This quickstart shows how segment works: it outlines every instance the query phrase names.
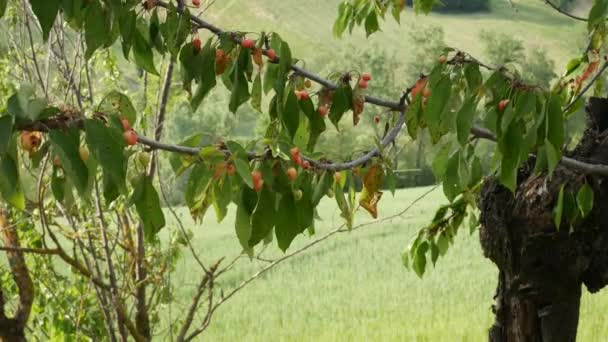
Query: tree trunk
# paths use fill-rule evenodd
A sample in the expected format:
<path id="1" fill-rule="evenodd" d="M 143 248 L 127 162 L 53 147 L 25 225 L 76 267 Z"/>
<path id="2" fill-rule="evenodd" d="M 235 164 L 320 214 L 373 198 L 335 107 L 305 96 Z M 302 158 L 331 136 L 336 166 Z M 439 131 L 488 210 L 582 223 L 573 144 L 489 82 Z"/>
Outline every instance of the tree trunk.
<path id="1" fill-rule="evenodd" d="M 492 260 L 500 270 L 494 308 L 495 322 L 489 332 L 489 341 L 494 342 L 531 341 L 576 341 L 582 283 L 592 292 L 597 292 L 608 283 L 608 184 L 603 177 L 583 175 L 578 172 L 559 166 L 550 178 L 545 174 L 532 174 L 534 162 L 532 157 L 519 171 L 517 189 L 514 194 L 500 185 L 496 179 L 487 179 L 482 188 L 479 205 L 481 212 L 480 242 L 485 256 Z M 591 98 L 587 106 L 588 118 L 588 128 L 576 149 L 566 154 L 582 161 L 608 164 L 608 99 Z M 570 219 L 563 215 L 559 230 L 555 224 L 553 212 L 561 188 L 575 197 L 579 189 L 586 182 L 593 188 L 595 200 L 592 212 L 584 218 Z"/>

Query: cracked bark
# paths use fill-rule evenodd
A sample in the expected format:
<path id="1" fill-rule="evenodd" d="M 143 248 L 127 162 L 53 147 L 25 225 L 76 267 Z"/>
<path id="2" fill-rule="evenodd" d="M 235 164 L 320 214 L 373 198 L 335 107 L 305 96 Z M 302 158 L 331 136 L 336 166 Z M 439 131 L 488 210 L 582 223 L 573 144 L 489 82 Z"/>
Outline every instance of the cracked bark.
<path id="1" fill-rule="evenodd" d="M 489 341 L 494 342 L 526 341 L 559 342 L 576 341 L 580 304 L 581 290 L 583 283 L 592 294 L 602 289 L 608 282 L 608 193 L 608 183 L 603 176 L 586 176 L 577 171 L 559 166 L 550 178 L 546 174 L 532 175 L 534 160 L 530 160 L 519 170 L 517 190 L 513 194 L 492 177 L 484 182 L 479 202 L 481 213 L 480 241 L 485 256 L 492 260 L 500 270 L 493 309 L 496 321 L 489 331 Z M 608 140 L 604 135 L 608 135 L 608 99 L 591 98 L 587 104 L 588 126 L 578 146 L 566 155 L 587 162 L 608 162 Z M 593 211 L 585 218 L 570 222 L 562 219 L 561 230 L 556 229 L 552 215 L 561 187 L 565 185 L 564 191 L 575 194 L 586 181 L 592 186 L 595 198 Z"/>

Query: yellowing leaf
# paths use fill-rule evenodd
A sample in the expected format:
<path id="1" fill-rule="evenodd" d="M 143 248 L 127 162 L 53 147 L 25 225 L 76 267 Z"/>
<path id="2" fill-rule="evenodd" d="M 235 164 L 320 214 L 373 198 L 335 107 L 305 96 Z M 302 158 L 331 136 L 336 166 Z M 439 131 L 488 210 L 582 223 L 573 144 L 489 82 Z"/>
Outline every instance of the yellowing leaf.
<path id="1" fill-rule="evenodd" d="M 373 218 L 377 218 L 378 214 L 377 209 L 377 205 L 381 198 L 383 194 L 379 190 L 383 183 L 384 179 L 384 173 L 382 169 L 381 165 L 373 165 L 368 171 L 365 175 L 363 181 L 363 189 L 360 196 L 359 204 L 370 213 Z"/>

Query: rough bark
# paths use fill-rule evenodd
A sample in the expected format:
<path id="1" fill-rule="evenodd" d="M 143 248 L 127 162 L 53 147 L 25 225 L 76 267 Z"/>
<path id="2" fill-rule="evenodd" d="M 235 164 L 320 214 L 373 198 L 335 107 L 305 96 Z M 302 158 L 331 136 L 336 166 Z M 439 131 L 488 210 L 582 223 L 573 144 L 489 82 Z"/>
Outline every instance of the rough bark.
<path id="1" fill-rule="evenodd" d="M 17 308 L 13 317 L 7 317 L 5 311 L 4 296 L 0 286 L 0 341 L 14 342 L 25 341 L 25 329 L 32 307 L 34 296 L 34 287 L 25 260 L 23 252 L 16 250 L 6 252 L 8 260 L 9 267 L 19 291 L 19 300 Z M 10 247 L 20 248 L 20 245 L 17 233 L 14 227 L 9 224 L 8 213 L 4 210 L 0 210 L 0 236 L 5 246 Z"/>
<path id="2" fill-rule="evenodd" d="M 535 175 L 531 172 L 535 161 L 531 158 L 519 171 L 518 187 L 513 194 L 495 179 L 489 179 L 484 182 L 480 198 L 481 221 L 480 240 L 484 255 L 493 261 L 500 270 L 493 310 L 497 319 L 489 332 L 489 340 L 493 342 L 528 341 L 575 341 L 579 316 L 581 289 L 582 283 L 592 292 L 597 292 L 608 283 L 608 185 L 603 177 L 593 177 L 559 166 L 551 177 L 546 174 Z M 587 106 L 588 127 L 577 147 L 567 154 L 571 157 L 584 161 L 608 164 L 608 103 L 607 99 L 591 98 Z M 593 210 L 587 217 L 569 221 L 564 217 L 558 231 L 553 218 L 553 212 L 562 184 L 565 192 L 576 194 L 585 181 L 592 186 L 595 197 Z"/>

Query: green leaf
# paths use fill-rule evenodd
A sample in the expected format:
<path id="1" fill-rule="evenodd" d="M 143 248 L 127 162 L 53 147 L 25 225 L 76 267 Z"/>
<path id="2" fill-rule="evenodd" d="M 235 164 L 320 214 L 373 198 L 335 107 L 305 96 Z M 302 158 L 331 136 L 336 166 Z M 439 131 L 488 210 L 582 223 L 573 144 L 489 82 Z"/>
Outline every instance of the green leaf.
<path id="1" fill-rule="evenodd" d="M 42 116 L 47 108 L 47 104 L 46 100 L 37 97 L 34 89 L 30 86 L 22 85 L 17 92 L 8 99 L 6 107 L 8 113 L 15 118 L 15 123 L 28 122 L 35 121 Z"/>
<path id="2" fill-rule="evenodd" d="M 146 39 L 140 31 L 136 30 L 134 34 L 133 45 L 133 51 L 135 62 L 139 67 L 143 69 L 149 73 L 154 75 L 159 76 L 159 74 L 155 66 L 154 60 L 154 56 L 152 48 Z"/>
<path id="3" fill-rule="evenodd" d="M 84 162 L 81 158 L 79 153 L 80 143 L 79 131 L 75 128 L 71 128 L 65 132 L 58 130 L 51 130 L 49 134 L 53 147 L 54 152 L 59 156 L 64 173 L 74 185 L 81 196 L 85 197 L 88 191 L 89 175 L 88 169 Z"/>
<path id="4" fill-rule="evenodd" d="M 545 141 L 545 152 L 547 163 L 549 174 L 550 175 L 552 175 L 559 162 L 561 159 L 561 152 L 554 147 L 551 142 L 547 139 Z"/>
<path id="5" fill-rule="evenodd" d="M 248 83 L 246 74 L 251 64 L 251 53 L 250 49 L 241 49 L 238 58 L 230 75 L 230 79 L 232 83 L 231 96 L 230 98 L 229 109 L 232 113 L 236 113 L 237 109 L 243 104 L 249 100 L 250 96 Z"/>
<path id="6" fill-rule="evenodd" d="M 481 73 L 479 69 L 479 65 L 475 63 L 468 63 L 464 68 L 464 73 L 468 88 L 472 92 L 476 92 L 483 83 L 483 78 Z"/>
<path id="7" fill-rule="evenodd" d="M 473 96 L 467 99 L 459 111 L 457 115 L 457 134 L 458 140 L 463 147 L 468 143 L 471 128 L 473 125 L 473 121 L 477 104 L 476 98 Z"/>
<path id="8" fill-rule="evenodd" d="M 0 161 L 0 191 L 5 201 L 16 208 L 23 210 L 25 209 L 25 197 L 20 180 L 18 167 L 18 163 L 14 157 L 12 156 L 17 154 L 8 153 Z"/>
<path id="9" fill-rule="evenodd" d="M 317 181 L 315 185 L 312 197 L 312 204 L 315 208 L 320 202 L 327 192 L 331 187 L 334 181 L 334 173 L 330 171 L 324 171 L 321 175 L 317 177 Z"/>
<path id="10" fill-rule="evenodd" d="M 437 152 L 434 159 L 432 163 L 432 170 L 434 175 L 437 179 L 441 179 L 444 176 L 450 155 L 449 156 L 450 148 L 450 144 L 444 144 Z"/>
<path id="11" fill-rule="evenodd" d="M 423 242 L 419 244 L 417 248 L 413 259 L 413 263 L 412 267 L 417 276 L 421 278 L 424 275 L 426 266 L 426 253 L 429 249 L 429 245 L 427 241 L 423 241 Z"/>
<path id="12" fill-rule="evenodd" d="M 338 130 L 338 125 L 342 117 L 346 112 L 352 108 L 352 88 L 348 85 L 342 85 L 336 89 L 333 95 L 332 100 L 332 104 L 330 110 L 329 116 L 330 120 Z"/>
<path id="13" fill-rule="evenodd" d="M 235 225 L 235 230 L 241 246 L 246 250 L 250 250 L 249 242 L 252 230 L 251 220 L 251 216 L 256 206 L 258 198 L 257 193 L 247 187 L 242 187 L 236 202 L 237 206 Z"/>
<path id="14" fill-rule="evenodd" d="M 294 92 L 291 91 L 287 94 L 287 98 L 285 102 L 284 109 L 281 113 L 281 120 L 287 130 L 289 135 L 292 140 L 296 134 L 300 121 L 300 110 L 297 98 Z"/>
<path id="15" fill-rule="evenodd" d="M 5 13 L 5 12 L 7 5 L 8 0 L 0 0 L 0 19 L 2 18 Z"/>
<path id="16" fill-rule="evenodd" d="M 217 222 L 221 223 L 226 216 L 228 210 L 228 206 L 232 201 L 233 196 L 232 177 L 225 177 L 220 181 L 214 182 L 213 187 L 213 196 L 214 202 L 213 202 L 216 214 Z"/>
<path id="17" fill-rule="evenodd" d="M 115 122 L 109 127 L 105 125 L 100 121 L 95 119 L 89 119 L 85 120 L 84 125 L 86 133 L 86 141 L 89 149 L 92 155 L 100 164 L 102 168 L 104 176 L 104 196 L 109 203 L 116 198 L 117 194 L 113 189 L 123 193 L 127 190 L 125 183 L 127 163 L 124 153 L 125 144 L 122 132 L 122 125 L 116 117 L 110 117 L 111 122 Z"/>
<path id="18" fill-rule="evenodd" d="M 204 163 L 197 163 L 192 169 L 189 176 L 184 193 L 185 201 L 190 210 L 193 217 L 197 217 L 201 213 L 203 214 L 206 209 L 203 202 L 208 199 L 206 197 L 209 184 L 213 174 L 208 165 Z"/>
<path id="19" fill-rule="evenodd" d="M 212 41 L 210 38 L 201 51 L 201 71 L 198 79 L 197 80 L 199 84 L 196 92 L 191 101 L 191 105 L 194 110 L 198 109 L 203 100 L 216 85 L 215 65 L 215 53 L 216 49 L 211 45 Z"/>
<path id="20" fill-rule="evenodd" d="M 253 183 L 251 175 L 251 171 L 249 165 L 245 160 L 241 159 L 237 159 L 233 162 L 235 163 L 236 170 L 238 174 L 242 179 L 249 187 L 249 188 L 253 188 Z"/>
<path id="21" fill-rule="evenodd" d="M 594 194 L 593 189 L 586 182 L 579 190 L 576 197 L 576 201 L 579 209 L 583 218 L 589 214 L 593 208 L 594 204 Z"/>
<path id="22" fill-rule="evenodd" d="M 564 190 L 565 184 L 561 186 L 556 205 L 554 208 L 553 213 L 554 222 L 557 230 L 559 231 L 561 225 L 563 212 L 564 192 Z"/>
<path id="23" fill-rule="evenodd" d="M 368 37 L 372 34 L 380 30 L 377 14 L 375 10 L 376 9 L 372 9 L 365 19 L 365 26 L 366 36 Z"/>
<path id="24" fill-rule="evenodd" d="M 253 247 L 265 238 L 271 231 L 274 226 L 276 213 L 275 214 L 276 197 L 275 193 L 268 189 L 268 187 L 263 187 L 259 195 L 257 204 L 252 214 L 251 220 L 252 230 L 251 236 L 249 240 L 249 246 Z"/>
<path id="25" fill-rule="evenodd" d="M 259 112 L 261 113 L 262 111 L 261 105 L 262 103 L 262 86 L 261 77 L 259 73 L 255 77 L 252 88 L 251 101 L 251 106 Z"/>
<path id="26" fill-rule="evenodd" d="M 132 201 L 135 205 L 144 229 L 144 235 L 147 241 L 154 241 L 157 234 L 165 225 L 165 220 L 158 195 L 152 183 L 152 179 L 146 175 L 142 175 L 136 185 L 132 197 Z"/>
<path id="27" fill-rule="evenodd" d="M 308 119 L 310 125 L 308 130 L 309 132 L 308 142 L 306 150 L 310 152 L 313 152 L 319 137 L 326 129 L 325 119 L 321 116 L 317 110 L 315 110 L 314 105 L 310 99 L 300 101 L 300 108 L 305 115 Z"/>
<path id="28" fill-rule="evenodd" d="M 39 22 L 42 29 L 43 34 L 43 38 L 45 42 L 48 40 L 49 34 L 59 10 L 60 4 L 60 0 L 30 0 L 31 7 Z M 0 3 L 0 16 L 1 18 L 6 6 L 6 0 L 2 0 Z"/>
<path id="29" fill-rule="evenodd" d="M 461 155 L 460 150 L 452 154 L 447 163 L 446 168 L 445 174 L 443 178 L 443 189 L 444 193 L 451 203 L 456 197 L 456 196 L 462 192 L 461 181 L 461 176 L 459 171 L 460 167 L 460 159 Z"/>
<path id="30" fill-rule="evenodd" d="M 117 91 L 111 91 L 105 96 L 99 106 L 99 111 L 100 111 L 106 114 L 114 114 L 121 118 L 125 118 L 129 123 L 132 126 L 136 123 L 137 115 L 135 108 L 132 103 L 130 99 L 126 95 L 121 93 Z"/>
<path id="31" fill-rule="evenodd" d="M 547 107 L 547 127 L 546 138 L 550 141 L 552 146 L 557 149 L 561 152 L 561 148 L 564 142 L 564 124 L 562 108 L 561 101 L 559 95 L 553 94 L 549 99 Z"/>
<path id="32" fill-rule="evenodd" d="M 0 158 L 4 157 L 8 150 L 12 135 L 13 129 L 13 117 L 9 115 L 4 116 L 0 117 Z"/>
<path id="33" fill-rule="evenodd" d="M 413 100 L 410 106 L 408 106 L 406 113 L 406 124 L 408 132 L 412 139 L 416 140 L 417 138 L 418 131 L 423 114 L 422 101 L 423 103 L 422 95 L 418 94 Z"/>
<path id="34" fill-rule="evenodd" d="M 593 0 L 593 6 L 589 12 L 588 21 L 588 31 L 591 32 L 597 25 L 601 23 L 606 19 L 606 15 L 608 12 L 608 0 Z"/>
<path id="35" fill-rule="evenodd" d="M 431 82 L 434 80 L 429 80 L 429 85 L 432 85 L 431 89 L 432 93 L 428 99 L 427 106 L 424 112 L 424 118 L 426 119 L 433 142 L 438 142 L 441 135 L 440 131 L 443 113 L 446 109 L 451 96 L 451 91 L 452 83 L 448 75 L 443 75 L 435 82 Z"/>
<path id="36" fill-rule="evenodd" d="M 51 179 L 51 190 L 56 200 L 60 202 L 64 202 L 66 187 L 66 180 L 64 177 L 60 177 L 59 173 L 59 169 L 57 167 L 53 167 Z"/>
<path id="37" fill-rule="evenodd" d="M 94 1 L 88 5 L 86 10 L 85 31 L 85 39 L 87 47 L 85 56 L 88 60 L 98 48 L 103 47 L 109 36 L 109 31 L 106 22 L 106 12 L 97 1 Z M 43 2 L 47 0 L 39 0 Z"/>
<path id="38" fill-rule="evenodd" d="M 312 225 L 314 211 L 310 201 L 310 194 L 305 191 L 302 198 L 298 201 L 295 200 L 292 192 L 282 194 L 276 213 L 275 222 L 275 233 L 279 247 L 284 251 L 286 251 L 296 236 Z"/>
<path id="39" fill-rule="evenodd" d="M 511 124 L 506 132 L 504 133 L 499 141 L 499 148 L 502 155 L 500 175 L 499 176 L 501 183 L 514 192 L 517 185 L 517 174 L 520 163 L 521 150 L 523 143 L 522 137 L 523 135 L 523 124 L 519 122 Z"/>

